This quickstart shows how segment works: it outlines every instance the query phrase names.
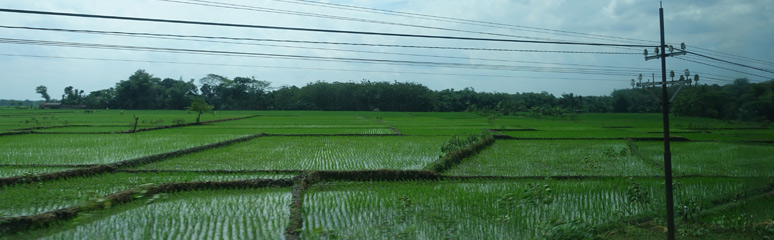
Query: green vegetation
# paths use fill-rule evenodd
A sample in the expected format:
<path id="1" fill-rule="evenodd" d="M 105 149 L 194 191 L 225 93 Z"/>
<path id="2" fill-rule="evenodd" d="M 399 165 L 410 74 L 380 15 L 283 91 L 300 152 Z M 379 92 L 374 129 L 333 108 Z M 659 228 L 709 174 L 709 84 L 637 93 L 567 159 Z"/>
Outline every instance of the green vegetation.
<path id="1" fill-rule="evenodd" d="M 260 178 L 269 178 L 290 177 L 286 175 L 246 173 L 234 174 L 208 173 L 115 173 L 111 174 L 102 174 L 90 177 L 82 177 L 46 182 L 0 187 L 0 193 L 3 197 L 0 206 L 6 216 L 17 216 L 35 214 L 70 206 L 75 204 L 102 197 L 109 194 L 131 189 L 148 183 L 186 182 L 203 181 L 224 181 Z"/>
<path id="2" fill-rule="evenodd" d="M 662 165 L 661 118 L 660 114 L 598 114 L 562 112 L 562 116 L 516 112 L 506 114 L 470 108 L 471 112 L 387 112 L 217 111 L 201 114 L 201 124 L 195 124 L 198 112 L 135 110 L 48 110 L 0 109 L 0 132 L 0 150 L 0 238 L 19 239 L 42 238 L 64 239 L 83 238 L 184 238 L 293 239 L 298 233 L 302 239 L 589 239 L 650 239 L 663 237 L 665 200 Z M 672 143 L 676 213 L 679 236 L 690 239 L 765 238 L 772 228 L 771 203 L 774 131 L 758 123 L 676 116 L 672 118 L 672 136 L 684 137 L 691 141 Z M 222 79 L 211 77 L 232 89 L 253 82 L 249 79 Z M 34 221 L 54 224 L 28 228 L 12 224 L 35 214 Z M 47 218 L 42 216 L 66 216 L 61 213 L 36 215 L 56 210 L 76 209 L 71 218 Z M 129 159 L 152 159 L 131 165 L 112 164 Z M 109 133 L 130 130 L 135 114 L 138 118 L 138 132 Z M 209 145 L 247 136 L 255 138 L 229 144 Z M 146 195 L 152 185 L 165 190 Z M 220 101 L 221 107 L 231 106 L 233 98 Z M 201 151 L 187 152 L 178 150 L 204 147 Z M 251 183 L 277 183 L 249 188 Z M 115 200 L 117 195 L 133 201 Z"/>
<path id="3" fill-rule="evenodd" d="M 570 93 L 558 97 L 546 92 L 536 93 L 499 93 L 477 92 L 470 87 L 459 90 L 449 89 L 434 91 L 419 83 L 407 82 L 374 82 L 366 80 L 359 82 L 329 82 L 318 81 L 302 87 L 283 86 L 271 91 L 271 83 L 250 77 L 227 77 L 211 73 L 199 79 L 201 87 L 197 88 L 193 79 L 187 81 L 156 77 L 144 70 L 138 70 L 125 80 L 120 81 L 112 88 L 95 91 L 88 94 L 71 86 L 65 88 L 61 103 L 71 105 L 85 105 L 94 109 L 163 109 L 178 110 L 193 106 L 191 102 L 195 99 L 202 101 L 199 106 L 211 105 L 217 110 L 312 110 L 335 111 L 465 112 L 483 112 L 491 123 L 500 115 L 523 113 L 535 118 L 577 119 L 577 113 L 655 113 L 660 111 L 660 105 L 652 96 L 642 89 L 621 89 L 613 91 L 609 96 L 581 96 Z M 757 121 L 767 125 L 774 120 L 774 102 L 770 99 L 774 91 L 774 80 L 751 84 L 745 77 L 723 86 L 716 85 L 700 85 L 685 88 L 676 99 L 672 110 L 676 115 L 722 119 L 729 121 Z M 39 86 L 35 89 L 46 101 L 50 100 L 46 86 Z M 669 92 L 676 92 L 678 87 L 670 87 Z"/>
<path id="4" fill-rule="evenodd" d="M 6 177 L 21 176 L 29 176 L 37 174 L 52 172 L 63 171 L 72 169 L 76 168 L 64 167 L 42 167 L 20 166 L 0 166 L 0 178 Z"/>
<path id="5" fill-rule="evenodd" d="M 289 213 L 286 207 L 290 202 L 290 194 L 288 189 L 247 189 L 243 190 L 196 191 L 165 195 L 154 202 L 136 201 L 126 205 L 111 208 L 102 212 L 78 217 L 70 222 L 26 237 L 44 237 L 48 239 L 82 239 L 86 238 L 113 239 L 268 239 L 282 239 L 282 231 L 287 224 Z"/>
<path id="6" fill-rule="evenodd" d="M 187 107 L 186 106 L 186 110 L 195 112 L 197 113 L 197 117 L 195 123 L 200 123 L 200 118 L 203 113 L 207 113 L 211 112 L 214 108 L 214 106 L 209 105 L 205 102 L 203 98 L 196 98 L 191 102 L 191 106 Z"/>
<path id="7" fill-rule="evenodd" d="M 205 151 L 139 167 L 143 169 L 178 169 L 193 170 L 212 169 L 233 170 L 256 169 L 268 170 L 272 169 L 329 170 L 340 170 L 391 169 L 420 169 L 437 158 L 440 152 L 438 147 L 445 139 L 441 137 L 396 137 L 261 137 L 247 142 Z"/>
<path id="8" fill-rule="evenodd" d="M 774 161 L 771 160 L 774 155 L 774 148 L 770 145 L 742 143 L 708 142 L 680 142 L 673 144 L 672 151 L 672 158 L 673 168 L 676 174 L 692 174 L 715 175 L 744 176 L 774 176 Z M 663 164 L 663 145 L 651 142 L 642 142 L 637 144 L 644 158 L 652 159 Z"/>
<path id="9" fill-rule="evenodd" d="M 719 240 L 724 239 L 770 239 L 774 238 L 774 213 L 771 207 L 774 202 L 774 198 L 770 192 L 762 196 L 757 196 L 748 201 L 746 200 L 733 203 L 728 207 L 718 211 L 704 213 L 700 216 L 692 216 L 681 219 L 682 223 L 677 228 L 677 236 L 681 239 L 715 239 Z M 651 239 L 663 237 L 663 231 L 657 228 L 657 224 L 653 222 L 647 222 L 643 224 L 624 226 L 617 231 L 607 236 L 606 239 Z"/>
<path id="10" fill-rule="evenodd" d="M 187 123 L 194 123 L 197 116 L 192 112 L 181 110 L 146 111 L 136 110 L 75 110 L 71 109 L 37 110 L 0 109 L 0 132 L 5 132 L 22 129 L 31 129 L 36 131 L 59 132 L 108 132 L 104 128 L 110 128 L 109 132 L 130 130 L 134 122 L 133 116 L 139 117 L 138 129 L 178 124 L 181 120 Z M 237 111 L 215 112 L 201 116 L 201 121 L 207 121 L 249 116 L 255 113 Z M 57 127 L 48 129 L 33 129 L 42 127 Z M 82 128 L 76 131 L 68 128 Z"/>
<path id="11" fill-rule="evenodd" d="M 646 203 L 632 202 L 626 187 L 636 183 L 631 180 L 548 180 L 530 181 L 402 182 L 322 184 L 312 188 L 305 196 L 303 209 L 307 214 L 302 235 L 305 239 L 374 239 L 416 238 L 437 239 L 550 239 L 572 227 L 586 226 L 585 232 L 596 236 L 594 225 L 613 223 L 631 216 L 643 214 L 654 214 L 663 208 L 662 180 L 656 178 L 647 180 L 637 180 L 648 194 Z M 685 179 L 678 188 L 678 203 L 683 199 L 679 196 L 689 196 L 705 199 L 712 199 L 743 190 L 740 185 L 744 180 L 718 181 L 707 179 Z"/>
<path id="12" fill-rule="evenodd" d="M 196 135 L 174 134 L 158 134 L 151 132 L 146 133 L 126 134 L 102 134 L 98 135 L 80 134 L 42 135 L 35 134 L 31 135 L 0 136 L 0 163 L 5 164 L 105 164 L 155 154 L 161 153 L 213 143 L 244 136 L 231 134 L 209 135 L 205 138 Z"/>
<path id="13" fill-rule="evenodd" d="M 625 141 L 610 140 L 583 141 L 579 140 L 500 140 L 486 150 L 477 155 L 470 158 L 454 169 L 446 173 L 450 175 L 473 175 L 522 176 L 565 176 L 569 175 L 620 176 L 657 176 L 662 173 L 660 169 L 643 161 L 632 155 Z"/>

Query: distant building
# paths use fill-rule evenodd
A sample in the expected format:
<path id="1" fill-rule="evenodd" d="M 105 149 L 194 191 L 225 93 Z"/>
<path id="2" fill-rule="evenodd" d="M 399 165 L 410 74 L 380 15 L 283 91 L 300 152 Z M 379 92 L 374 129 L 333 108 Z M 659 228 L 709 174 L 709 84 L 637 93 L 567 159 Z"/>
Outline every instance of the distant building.
<path id="1" fill-rule="evenodd" d="M 40 109 L 85 109 L 88 107 L 85 105 L 67 105 L 59 103 L 53 103 L 45 102 L 40 105 Z"/>
<path id="2" fill-rule="evenodd" d="M 61 103 L 51 103 L 45 102 L 41 104 L 40 105 L 39 109 L 59 109 L 61 107 Z"/>

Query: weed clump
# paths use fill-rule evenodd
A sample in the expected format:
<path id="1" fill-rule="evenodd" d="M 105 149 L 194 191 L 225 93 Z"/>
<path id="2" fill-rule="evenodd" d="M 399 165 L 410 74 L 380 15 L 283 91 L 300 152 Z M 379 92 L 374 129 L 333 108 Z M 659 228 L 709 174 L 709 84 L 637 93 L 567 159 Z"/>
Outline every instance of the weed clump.
<path id="1" fill-rule="evenodd" d="M 440 148 L 443 153 L 437 161 L 432 163 L 424 169 L 439 173 L 448 170 L 460 163 L 464 159 L 477 153 L 486 147 L 491 145 L 495 142 L 494 138 L 490 132 L 485 130 L 480 135 L 472 134 L 465 138 L 454 136 Z"/>

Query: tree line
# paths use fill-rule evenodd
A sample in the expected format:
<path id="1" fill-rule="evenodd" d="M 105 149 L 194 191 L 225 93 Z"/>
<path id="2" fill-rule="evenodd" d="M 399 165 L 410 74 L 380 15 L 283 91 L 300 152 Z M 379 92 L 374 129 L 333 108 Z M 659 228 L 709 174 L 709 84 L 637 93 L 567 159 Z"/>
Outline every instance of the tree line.
<path id="1" fill-rule="evenodd" d="M 199 98 L 217 110 L 312 110 L 335 111 L 385 111 L 442 112 L 485 111 L 508 115 L 517 112 L 525 112 L 538 116 L 553 116 L 571 113 L 590 112 L 602 113 L 607 112 L 647 113 L 661 112 L 661 106 L 654 96 L 642 89 L 621 89 L 613 91 L 610 96 L 582 96 L 571 93 L 555 96 L 546 92 L 536 93 L 509 93 L 477 92 L 473 88 L 434 90 L 418 83 L 404 82 L 377 82 L 366 80 L 358 82 L 313 82 L 301 87 L 287 86 L 272 88 L 270 82 L 248 77 L 236 77 L 232 79 L 212 73 L 199 79 L 200 87 L 195 84 L 194 79 L 188 80 L 155 77 L 143 70 L 138 70 L 127 79 L 120 81 L 114 87 L 86 93 L 71 86 L 65 88 L 60 100 L 62 104 L 83 105 L 96 109 L 184 109 Z M 674 101 L 672 111 L 676 115 L 751 121 L 774 120 L 774 79 L 756 84 L 742 78 L 725 85 L 701 85 L 684 87 Z M 36 91 L 47 101 L 55 101 L 49 95 L 45 86 L 37 86 Z M 671 87 L 670 93 L 677 91 L 677 87 Z"/>

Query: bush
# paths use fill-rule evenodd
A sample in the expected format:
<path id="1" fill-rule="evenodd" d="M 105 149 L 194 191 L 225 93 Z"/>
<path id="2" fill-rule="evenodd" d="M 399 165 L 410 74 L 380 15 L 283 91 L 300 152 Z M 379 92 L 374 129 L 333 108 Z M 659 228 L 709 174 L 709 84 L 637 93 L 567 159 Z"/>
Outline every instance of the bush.
<path id="1" fill-rule="evenodd" d="M 472 134 L 464 138 L 461 138 L 457 136 L 454 136 L 441 147 L 441 151 L 445 154 L 449 154 L 457 151 L 465 147 L 472 145 L 478 141 L 479 139 L 479 135 Z"/>
<path id="2" fill-rule="evenodd" d="M 577 220 L 573 220 L 568 222 L 552 221 L 551 225 L 546 229 L 542 239 L 558 240 L 585 240 L 598 239 L 595 236 L 595 230 L 591 225 Z"/>
<path id="3" fill-rule="evenodd" d="M 173 120 L 173 123 L 177 125 L 181 125 L 185 124 L 185 120 L 182 118 L 177 118 Z"/>

